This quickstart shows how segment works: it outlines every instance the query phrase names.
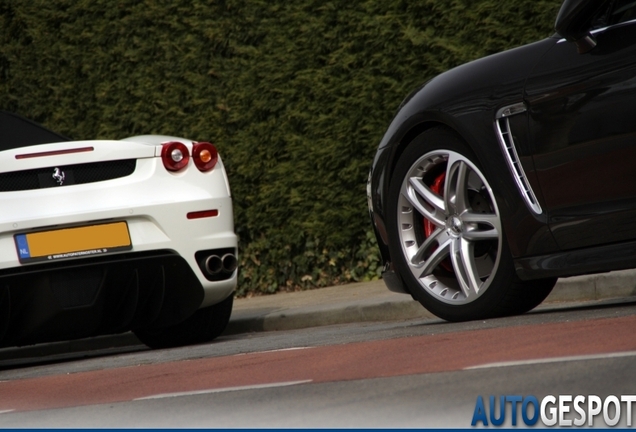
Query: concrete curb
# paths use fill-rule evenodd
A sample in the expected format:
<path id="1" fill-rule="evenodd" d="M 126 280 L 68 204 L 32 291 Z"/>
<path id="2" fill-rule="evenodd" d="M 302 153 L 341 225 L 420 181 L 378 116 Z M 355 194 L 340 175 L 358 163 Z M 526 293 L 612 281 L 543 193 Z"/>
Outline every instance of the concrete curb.
<path id="1" fill-rule="evenodd" d="M 234 334 L 263 331 L 290 330 L 329 325 L 377 321 L 394 321 L 421 318 L 435 318 L 431 314 L 409 296 L 396 294 L 402 298 L 387 301 L 370 299 L 362 300 L 356 304 L 325 305 L 318 307 L 305 307 L 288 310 L 284 309 L 270 312 L 264 315 L 252 314 L 238 314 L 229 324 L 225 334 Z"/>
<path id="2" fill-rule="evenodd" d="M 301 307 L 289 308 L 284 306 L 284 301 L 280 303 L 278 308 L 244 309 L 236 308 L 226 334 L 235 334 L 247 332 L 302 329 L 316 326 L 376 321 L 394 321 L 420 318 L 425 319 L 435 319 L 436 317 L 407 295 L 392 293 L 387 290 L 382 281 L 356 284 L 361 290 L 368 290 L 368 296 L 354 300 L 342 300 L 329 304 L 310 304 Z M 560 279 L 550 295 L 543 304 L 549 304 L 561 302 L 582 302 L 636 296 L 636 269 L 593 275 L 579 276 Z M 325 288 L 315 291 L 332 290 L 347 290 L 346 285 L 341 287 Z M 271 304 L 279 295 L 262 297 Z M 282 301 L 284 296 L 298 295 L 294 294 L 280 294 Z"/>
<path id="3" fill-rule="evenodd" d="M 285 293 L 236 300 L 232 317 L 224 335 L 232 335 L 251 332 L 300 329 L 321 326 L 362 322 L 395 321 L 414 319 L 432 319 L 436 318 L 408 295 L 389 292 L 382 281 L 373 281 L 292 293 Z M 584 302 L 636 296 L 636 269 L 601 274 L 561 278 L 544 304 L 556 304 L 560 302 Z M 0 348 L 0 366 L 14 359 L 29 359 L 47 356 L 62 356 L 76 352 L 121 349 L 143 345 L 131 332 L 121 334 L 17 348 Z"/>
<path id="4" fill-rule="evenodd" d="M 628 297 L 636 295 L 636 269 L 627 270 L 591 275 L 578 276 L 560 279 L 552 292 L 545 302 L 576 301 L 581 301 L 602 300 L 611 298 Z"/>

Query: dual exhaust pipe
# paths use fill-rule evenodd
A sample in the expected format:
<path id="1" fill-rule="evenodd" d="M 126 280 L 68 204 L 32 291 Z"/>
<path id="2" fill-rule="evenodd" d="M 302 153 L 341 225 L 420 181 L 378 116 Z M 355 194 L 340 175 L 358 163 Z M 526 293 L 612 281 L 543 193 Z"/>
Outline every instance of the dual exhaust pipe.
<path id="1" fill-rule="evenodd" d="M 235 271 L 238 264 L 237 259 L 235 255 L 231 253 L 227 253 L 222 256 L 216 255 L 211 255 L 205 259 L 204 263 L 204 267 L 207 273 L 211 276 L 217 275 L 221 273 L 231 273 Z"/>

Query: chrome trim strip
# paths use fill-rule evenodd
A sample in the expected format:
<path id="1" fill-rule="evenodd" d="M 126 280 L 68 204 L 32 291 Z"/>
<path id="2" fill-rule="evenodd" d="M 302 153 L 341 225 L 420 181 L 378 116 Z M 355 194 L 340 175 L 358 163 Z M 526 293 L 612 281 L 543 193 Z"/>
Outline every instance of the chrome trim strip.
<path id="1" fill-rule="evenodd" d="M 609 26 L 604 27 L 592 30 L 590 33 L 592 35 L 603 32 L 610 28 L 613 28 L 636 23 L 636 19 L 632 20 L 631 20 Z M 557 41 L 557 43 L 561 43 L 566 42 L 566 38 L 562 38 Z"/>
<path id="2" fill-rule="evenodd" d="M 505 117 L 509 117 L 513 115 L 522 113 L 527 111 L 524 101 L 516 104 L 504 107 L 498 110 L 496 114 L 496 118 L 499 119 Z"/>
<path id="3" fill-rule="evenodd" d="M 516 114 L 520 114 L 525 112 L 526 108 L 524 103 L 517 104 L 508 106 L 501 109 L 497 112 L 495 127 L 496 134 L 509 168 L 514 178 L 518 188 L 527 206 L 537 215 L 542 214 L 542 209 L 531 187 L 519 158 L 515 145 L 512 133 L 510 129 L 509 117 Z"/>

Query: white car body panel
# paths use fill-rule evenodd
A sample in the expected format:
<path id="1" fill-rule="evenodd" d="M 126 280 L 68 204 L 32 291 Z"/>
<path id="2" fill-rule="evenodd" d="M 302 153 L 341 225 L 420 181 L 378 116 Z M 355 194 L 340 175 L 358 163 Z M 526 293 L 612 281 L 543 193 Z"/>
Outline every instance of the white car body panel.
<path id="1" fill-rule="evenodd" d="M 118 141 L 83 141 L 48 144 L 0 152 L 0 172 L 18 171 L 60 165 L 67 165 L 119 159 L 137 159 L 137 167 L 132 175 L 112 180 L 62 187 L 0 193 L 0 207 L 11 210 L 0 213 L 0 269 L 20 266 L 13 236 L 30 230 L 82 225 L 89 221 L 122 220 L 128 222 L 134 252 L 161 249 L 175 250 L 191 265 L 204 287 L 205 295 L 201 308 L 225 299 L 236 288 L 236 277 L 222 282 L 208 282 L 195 262 L 195 251 L 214 248 L 237 247 L 237 239 L 234 233 L 232 203 L 225 169 L 221 157 L 211 172 L 201 173 L 190 160 L 189 168 L 175 173 L 165 170 L 160 157 L 162 142 L 178 141 L 192 145 L 192 141 L 181 138 L 155 135 L 147 135 Z M 94 147 L 94 151 L 15 160 L 16 155 L 37 153 L 86 147 Z M 217 217 L 190 220 L 186 218 L 187 213 L 215 209 L 219 212 Z"/>
<path id="2" fill-rule="evenodd" d="M 0 152 L 0 174 L 21 171 L 106 161 L 136 159 L 136 167 L 131 175 L 104 181 L 4 192 L 0 192 L 0 265 L 0 272 L 15 270 L 21 272 L 35 270 L 40 263 L 20 263 L 14 236 L 36 231 L 88 225 L 112 221 L 123 221 L 127 223 L 132 245 L 132 251 L 114 252 L 110 255 L 154 251 L 174 251 L 185 260 L 201 284 L 204 291 L 200 308 L 215 304 L 227 298 L 236 289 L 237 269 L 224 280 L 208 280 L 194 256 L 198 251 L 231 248 L 237 251 L 237 238 L 234 232 L 232 201 L 227 175 L 221 157 L 211 171 L 201 173 L 191 158 L 187 167 L 177 172 L 168 171 L 164 166 L 161 157 L 162 142 L 177 141 L 184 143 L 191 152 L 194 142 L 183 138 L 157 135 L 146 135 L 119 140 L 72 141 L 28 146 Z M 188 213 L 217 209 L 217 216 L 188 219 Z M 74 153 L 46 155 L 47 153 L 74 150 L 86 150 Z M 86 258 L 70 258 L 78 261 Z"/>

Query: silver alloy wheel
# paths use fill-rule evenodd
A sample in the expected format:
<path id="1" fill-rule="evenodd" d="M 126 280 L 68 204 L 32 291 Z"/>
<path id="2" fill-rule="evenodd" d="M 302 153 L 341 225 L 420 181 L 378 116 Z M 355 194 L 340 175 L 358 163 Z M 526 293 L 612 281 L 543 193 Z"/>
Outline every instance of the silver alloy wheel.
<path id="1" fill-rule="evenodd" d="M 491 188 L 481 171 L 468 159 L 459 153 L 448 150 L 437 150 L 425 154 L 412 165 L 402 183 L 397 210 L 398 231 L 403 252 L 411 272 L 425 290 L 439 301 L 457 305 L 469 303 L 481 296 L 489 287 L 496 273 L 501 255 L 502 231 L 499 211 Z M 443 177 L 443 191 L 440 195 L 431 189 L 432 179 Z M 423 228 L 424 218 L 431 222 L 428 236 Z"/>

